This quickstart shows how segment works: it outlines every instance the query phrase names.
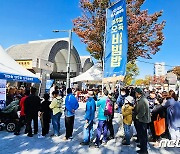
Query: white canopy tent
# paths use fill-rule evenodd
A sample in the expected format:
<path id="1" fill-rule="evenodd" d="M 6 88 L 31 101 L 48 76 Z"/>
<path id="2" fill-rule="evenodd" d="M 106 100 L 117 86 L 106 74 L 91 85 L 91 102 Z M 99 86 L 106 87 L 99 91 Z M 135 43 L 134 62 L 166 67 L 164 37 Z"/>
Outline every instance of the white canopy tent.
<path id="1" fill-rule="evenodd" d="M 0 45 L 0 79 L 2 79 L 14 81 L 26 82 L 39 83 L 40 81 L 36 75 L 24 68 L 20 65 L 4 51 L 4 50 Z"/>
<path id="2" fill-rule="evenodd" d="M 78 82 L 80 82 L 78 81 L 83 82 L 89 84 L 93 84 L 102 83 L 102 67 L 100 63 L 98 63 L 94 65 L 89 69 L 85 72 L 76 77 L 72 78 L 71 79 L 71 83 Z"/>

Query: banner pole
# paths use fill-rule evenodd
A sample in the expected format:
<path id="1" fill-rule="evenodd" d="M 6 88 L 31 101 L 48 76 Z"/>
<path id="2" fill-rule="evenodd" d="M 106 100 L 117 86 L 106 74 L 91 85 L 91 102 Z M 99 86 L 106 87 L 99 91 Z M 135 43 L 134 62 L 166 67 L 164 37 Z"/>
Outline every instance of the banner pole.
<path id="1" fill-rule="evenodd" d="M 105 58 L 106 46 L 106 38 L 107 24 L 107 7 L 106 9 L 106 16 L 105 27 L 104 40 L 104 44 L 103 57 L 103 61 L 102 59 L 103 63 L 103 69 L 102 82 L 102 91 L 104 88 L 104 81 L 103 83 L 104 75 L 105 62 Z"/>

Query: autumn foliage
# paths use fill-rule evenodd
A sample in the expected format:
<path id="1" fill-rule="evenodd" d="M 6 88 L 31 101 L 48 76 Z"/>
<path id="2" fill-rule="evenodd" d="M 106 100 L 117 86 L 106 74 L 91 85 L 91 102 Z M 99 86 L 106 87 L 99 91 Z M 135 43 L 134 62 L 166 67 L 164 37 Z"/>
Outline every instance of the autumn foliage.
<path id="1" fill-rule="evenodd" d="M 180 79 L 180 66 L 177 66 L 173 68 L 173 73 L 177 75 L 178 79 Z"/>
<path id="2" fill-rule="evenodd" d="M 162 16 L 162 11 L 157 12 L 153 14 L 148 14 L 148 10 L 141 10 L 141 7 L 146 0 L 127 0 L 127 12 L 128 32 L 128 36 L 129 40 L 128 45 L 128 61 L 136 60 L 139 56 L 150 59 L 152 55 L 156 54 L 160 49 L 159 47 L 162 45 L 164 38 L 163 32 L 162 31 L 165 25 L 164 21 L 158 23 L 158 19 Z M 82 16 L 77 18 L 73 20 L 74 27 L 74 31 L 82 40 L 87 45 L 87 49 L 90 53 L 93 56 L 97 59 L 103 59 L 104 43 L 103 45 L 105 31 L 106 15 L 106 8 L 112 5 L 109 0 L 80 0 L 80 7 L 82 11 Z"/>

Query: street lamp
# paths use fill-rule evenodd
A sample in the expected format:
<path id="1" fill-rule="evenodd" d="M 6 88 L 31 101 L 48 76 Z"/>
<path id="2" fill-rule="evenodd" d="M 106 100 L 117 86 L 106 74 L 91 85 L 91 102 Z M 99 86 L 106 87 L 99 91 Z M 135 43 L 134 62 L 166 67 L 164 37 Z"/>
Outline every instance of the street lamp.
<path id="1" fill-rule="evenodd" d="M 67 67 L 67 74 L 66 87 L 66 91 L 69 87 L 70 89 L 70 66 L 71 52 L 71 46 L 72 34 L 72 30 L 54 30 L 52 31 L 56 33 L 59 32 L 68 32 L 69 34 L 68 50 L 68 54 Z"/>

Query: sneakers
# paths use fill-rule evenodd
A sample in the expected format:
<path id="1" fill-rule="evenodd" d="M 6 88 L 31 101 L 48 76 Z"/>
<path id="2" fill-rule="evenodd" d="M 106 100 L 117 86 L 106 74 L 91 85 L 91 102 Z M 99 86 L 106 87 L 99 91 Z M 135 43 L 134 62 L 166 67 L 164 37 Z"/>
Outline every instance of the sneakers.
<path id="1" fill-rule="evenodd" d="M 106 141 L 102 141 L 102 145 L 106 145 L 108 143 Z"/>
<path id="2" fill-rule="evenodd" d="M 89 142 L 81 142 L 80 145 L 89 145 Z"/>
<path id="3" fill-rule="evenodd" d="M 20 135 L 20 133 L 19 132 L 15 132 L 14 135 Z"/>
<path id="4" fill-rule="evenodd" d="M 45 138 L 45 136 L 39 135 L 38 138 L 41 138 L 39 139 L 44 138 Z"/>
<path id="5" fill-rule="evenodd" d="M 95 143 L 94 146 L 95 148 L 99 148 L 99 145 Z"/>
<path id="6" fill-rule="evenodd" d="M 33 137 L 33 135 L 31 134 L 26 135 L 29 137 Z"/>
<path id="7" fill-rule="evenodd" d="M 68 140 L 65 136 L 63 139 L 64 141 L 68 141 Z"/>
<path id="8" fill-rule="evenodd" d="M 89 145 L 90 149 L 92 147 L 99 148 L 99 145 L 97 143 L 93 143 Z"/>
<path id="9" fill-rule="evenodd" d="M 114 139 L 114 136 L 111 136 L 107 137 L 107 140 L 111 140 Z"/>
<path id="10" fill-rule="evenodd" d="M 27 134 L 28 132 L 29 131 L 25 130 L 24 134 Z"/>
<path id="11" fill-rule="evenodd" d="M 141 148 L 140 145 L 140 144 L 135 145 L 139 148 Z"/>
<path id="12" fill-rule="evenodd" d="M 53 134 L 51 135 L 49 136 L 51 137 L 59 137 L 59 135 Z"/>
<path id="13" fill-rule="evenodd" d="M 68 138 L 72 140 L 74 138 L 72 136 Z"/>
<path id="14" fill-rule="evenodd" d="M 128 143 L 124 140 L 122 143 L 122 145 L 131 145 Z"/>
<path id="15" fill-rule="evenodd" d="M 148 151 L 137 150 L 136 152 L 140 154 L 148 154 Z"/>

